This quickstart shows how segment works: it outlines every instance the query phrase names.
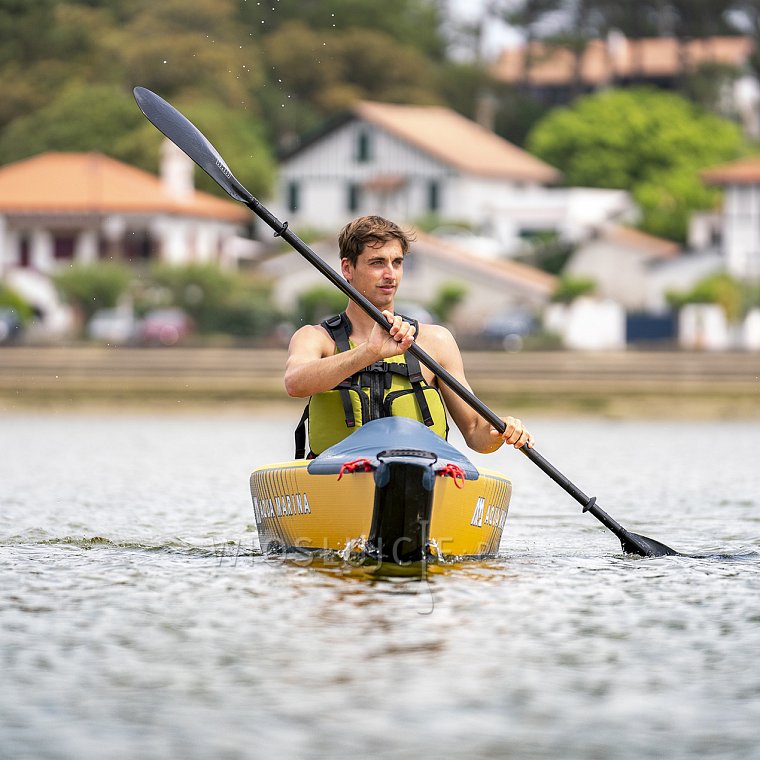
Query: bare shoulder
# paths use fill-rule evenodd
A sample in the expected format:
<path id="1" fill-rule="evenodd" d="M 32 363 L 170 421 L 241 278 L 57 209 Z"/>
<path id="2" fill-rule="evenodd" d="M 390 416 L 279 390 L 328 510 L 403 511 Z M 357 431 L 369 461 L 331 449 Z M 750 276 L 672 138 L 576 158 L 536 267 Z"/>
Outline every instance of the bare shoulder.
<path id="1" fill-rule="evenodd" d="M 432 351 L 435 349 L 449 350 L 457 346 L 454 336 L 446 327 L 435 324 L 421 324 L 419 328 L 418 340 L 420 344 L 425 350 Z"/>
<path id="2" fill-rule="evenodd" d="M 331 355 L 334 351 L 334 344 L 328 332 L 320 325 L 304 325 L 295 332 L 291 338 L 289 348 L 289 352 L 291 355 L 295 353 L 307 353 L 311 355 L 326 356 Z"/>

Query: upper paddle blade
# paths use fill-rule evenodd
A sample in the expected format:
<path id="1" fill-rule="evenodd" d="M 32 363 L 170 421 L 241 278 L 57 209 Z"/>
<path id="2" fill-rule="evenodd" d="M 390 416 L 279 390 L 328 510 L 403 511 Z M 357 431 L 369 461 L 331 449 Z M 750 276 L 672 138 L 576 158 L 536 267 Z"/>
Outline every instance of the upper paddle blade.
<path id="1" fill-rule="evenodd" d="M 183 115 L 166 101 L 148 89 L 139 86 L 134 88 L 134 97 L 145 116 L 169 139 L 174 143 L 215 180 L 232 198 L 247 204 L 255 199 L 234 176 L 219 153 L 201 132 Z"/>
<path id="2" fill-rule="evenodd" d="M 680 553 L 660 542 L 642 535 L 625 530 L 619 537 L 624 552 L 649 557 L 672 556 L 680 556 Z"/>

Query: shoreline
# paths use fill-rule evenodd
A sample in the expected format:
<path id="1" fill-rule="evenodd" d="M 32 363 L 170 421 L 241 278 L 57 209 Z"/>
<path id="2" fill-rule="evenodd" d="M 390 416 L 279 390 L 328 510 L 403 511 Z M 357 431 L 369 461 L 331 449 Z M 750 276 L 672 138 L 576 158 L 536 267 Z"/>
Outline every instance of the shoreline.
<path id="1" fill-rule="evenodd" d="M 287 398 L 281 379 L 287 353 L 282 349 L 226 348 L 115 348 L 81 345 L 66 347 L 4 347 L 0 349 L 0 413 L 86 411 L 106 413 L 258 414 L 263 410 L 299 415 L 306 400 Z M 476 394 L 497 413 L 524 416 L 689 419 L 760 419 L 760 355 L 747 353 L 639 352 L 630 351 L 609 353 L 534 352 L 465 352 L 464 358 L 468 379 Z"/>

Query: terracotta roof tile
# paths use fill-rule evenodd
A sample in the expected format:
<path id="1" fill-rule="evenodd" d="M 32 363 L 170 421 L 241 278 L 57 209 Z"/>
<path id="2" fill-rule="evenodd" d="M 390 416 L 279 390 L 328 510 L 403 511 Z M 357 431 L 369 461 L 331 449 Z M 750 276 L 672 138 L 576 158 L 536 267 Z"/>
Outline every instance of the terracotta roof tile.
<path id="1" fill-rule="evenodd" d="M 556 288 L 558 280 L 555 276 L 525 264 L 507 259 L 488 259 L 479 257 L 470 253 L 463 246 L 420 232 L 415 232 L 416 242 L 412 245 L 422 247 L 436 257 L 465 266 L 470 270 L 479 272 L 494 280 L 514 283 L 546 295 L 553 293 Z"/>
<path id="2" fill-rule="evenodd" d="M 163 213 L 211 218 L 235 222 L 244 222 L 250 215 L 244 207 L 196 190 L 188 199 L 179 199 L 166 192 L 159 177 L 98 153 L 60 153 L 50 152 L 0 167 L 0 213 Z"/>
<path id="3" fill-rule="evenodd" d="M 708 184 L 717 185 L 740 184 L 760 184 L 760 154 L 746 158 L 712 167 L 701 172 L 700 176 Z"/>
<path id="4" fill-rule="evenodd" d="M 354 112 L 361 118 L 373 123 L 451 166 L 463 171 L 481 176 L 502 178 L 546 184 L 558 181 L 561 175 L 559 171 L 480 125 L 445 107 L 396 105 L 363 101 L 355 106 Z"/>
<path id="5" fill-rule="evenodd" d="M 681 250 L 679 245 L 673 241 L 658 237 L 652 235 L 633 228 L 620 225 L 614 225 L 605 229 L 602 238 L 633 247 L 659 257 L 670 258 L 680 255 Z"/>
<path id="6" fill-rule="evenodd" d="M 681 58 L 678 41 L 671 37 L 632 39 L 612 36 L 609 40 L 590 40 L 581 60 L 581 80 L 588 85 L 599 85 L 617 78 L 649 78 L 674 76 L 680 72 Z M 568 48 L 535 41 L 530 44 L 530 65 L 527 81 L 535 85 L 558 86 L 571 84 L 574 77 L 575 58 Z M 716 36 L 688 41 L 683 47 L 683 57 L 691 68 L 707 62 L 715 62 L 742 67 L 754 47 L 751 37 L 733 36 Z M 515 83 L 524 79 L 527 48 L 523 46 L 506 49 L 492 68 L 492 74 L 498 80 Z"/>

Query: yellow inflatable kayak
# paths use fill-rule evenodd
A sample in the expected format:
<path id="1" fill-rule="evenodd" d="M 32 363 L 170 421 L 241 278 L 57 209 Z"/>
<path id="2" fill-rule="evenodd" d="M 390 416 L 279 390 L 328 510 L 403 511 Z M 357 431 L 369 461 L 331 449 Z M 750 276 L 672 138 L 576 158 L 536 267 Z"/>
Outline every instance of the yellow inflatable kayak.
<path id="1" fill-rule="evenodd" d="M 347 438 L 311 460 L 298 460 L 268 465 L 254 470 L 249 481 L 261 548 L 266 553 L 288 551 L 360 552 L 376 560 L 401 564 L 436 558 L 485 558 L 497 554 L 513 488 L 510 479 L 496 472 L 477 469 L 459 450 L 418 422 L 400 416 L 370 421 Z"/>

